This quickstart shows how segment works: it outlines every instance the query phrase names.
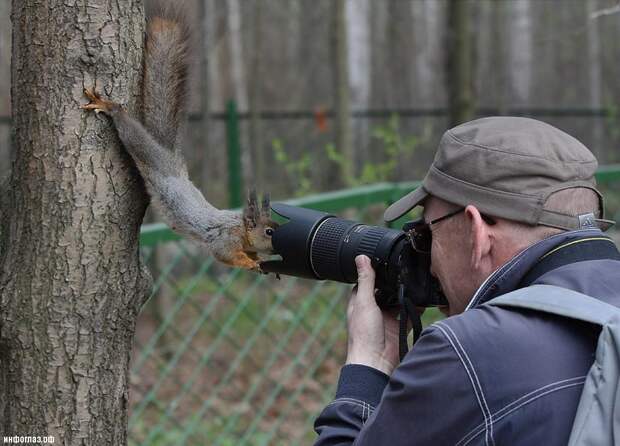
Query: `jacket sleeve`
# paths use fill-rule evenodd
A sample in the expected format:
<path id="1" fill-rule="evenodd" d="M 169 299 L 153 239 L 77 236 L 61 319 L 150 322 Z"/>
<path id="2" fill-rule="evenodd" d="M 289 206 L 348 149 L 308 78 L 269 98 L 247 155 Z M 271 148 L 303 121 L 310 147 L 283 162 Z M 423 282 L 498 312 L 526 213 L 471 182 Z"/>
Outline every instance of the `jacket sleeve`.
<path id="1" fill-rule="evenodd" d="M 354 445 L 365 446 L 384 444 L 391 446 L 408 445 L 455 444 L 474 426 L 484 420 L 478 406 L 467 374 L 459 357 L 441 330 L 432 326 L 425 330 L 412 349 L 390 377 L 372 368 L 360 365 L 347 365 L 342 369 L 335 400 L 324 409 L 316 420 L 314 427 L 319 436 L 314 446 Z"/>

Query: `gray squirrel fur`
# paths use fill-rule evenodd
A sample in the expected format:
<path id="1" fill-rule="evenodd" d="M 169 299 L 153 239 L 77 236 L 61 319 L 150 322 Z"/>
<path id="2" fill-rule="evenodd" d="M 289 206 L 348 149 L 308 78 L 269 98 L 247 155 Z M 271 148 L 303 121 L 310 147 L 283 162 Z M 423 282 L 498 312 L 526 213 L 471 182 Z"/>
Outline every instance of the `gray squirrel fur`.
<path id="1" fill-rule="evenodd" d="M 255 193 L 250 193 L 247 205 L 242 213 L 228 210 L 220 210 L 209 203 L 189 179 L 187 168 L 179 147 L 179 130 L 186 122 L 188 90 L 187 82 L 188 66 L 188 47 L 189 33 L 185 16 L 178 6 L 158 6 L 148 16 L 145 49 L 143 98 L 144 125 L 130 116 L 119 104 L 102 98 L 94 88 L 85 90 L 85 95 L 90 99 L 90 103 L 82 106 L 83 109 L 102 112 L 111 117 L 122 143 L 136 164 L 155 207 L 174 231 L 191 239 L 203 246 L 218 260 L 228 265 L 260 271 L 259 262 L 264 255 L 272 254 L 271 235 L 277 224 L 270 219 L 269 197 L 265 196 L 260 207 Z"/>

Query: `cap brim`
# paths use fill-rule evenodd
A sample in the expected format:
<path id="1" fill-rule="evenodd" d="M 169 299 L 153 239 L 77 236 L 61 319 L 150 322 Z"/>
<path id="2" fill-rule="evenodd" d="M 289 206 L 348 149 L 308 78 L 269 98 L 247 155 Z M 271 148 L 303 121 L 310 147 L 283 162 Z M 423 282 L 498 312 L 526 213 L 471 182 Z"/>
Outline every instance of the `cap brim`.
<path id="1" fill-rule="evenodd" d="M 430 195 L 428 193 L 422 185 L 388 207 L 384 214 L 384 219 L 387 223 L 393 221 L 401 217 L 423 201 Z"/>

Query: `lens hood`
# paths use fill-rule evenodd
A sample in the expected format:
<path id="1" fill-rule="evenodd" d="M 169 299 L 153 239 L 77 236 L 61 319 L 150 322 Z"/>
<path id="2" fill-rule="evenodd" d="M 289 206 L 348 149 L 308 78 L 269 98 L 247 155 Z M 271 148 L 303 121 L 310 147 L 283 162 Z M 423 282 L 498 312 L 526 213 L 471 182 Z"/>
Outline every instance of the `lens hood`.
<path id="1" fill-rule="evenodd" d="M 272 235 L 272 244 L 275 252 L 281 256 L 282 260 L 270 260 L 261 262 L 261 269 L 266 272 L 314 279 L 318 279 L 312 268 L 310 259 L 311 239 L 317 227 L 325 220 L 334 216 L 334 215 L 315 210 L 292 206 L 282 203 L 272 203 L 271 208 L 277 214 L 289 220 L 277 228 Z"/>

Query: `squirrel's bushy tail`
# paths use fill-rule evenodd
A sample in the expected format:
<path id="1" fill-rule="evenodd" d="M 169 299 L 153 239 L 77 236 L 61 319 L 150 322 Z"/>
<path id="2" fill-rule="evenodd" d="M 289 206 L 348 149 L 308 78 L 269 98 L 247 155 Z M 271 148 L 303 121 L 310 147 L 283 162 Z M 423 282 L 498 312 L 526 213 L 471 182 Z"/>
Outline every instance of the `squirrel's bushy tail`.
<path id="1" fill-rule="evenodd" d="M 188 102 L 189 44 L 190 35 L 188 21 L 182 2 L 157 0 L 151 1 L 147 10 L 147 27 L 145 47 L 145 61 L 143 94 L 144 124 L 147 130 L 164 146 L 177 151 L 179 130 L 186 118 Z"/>

